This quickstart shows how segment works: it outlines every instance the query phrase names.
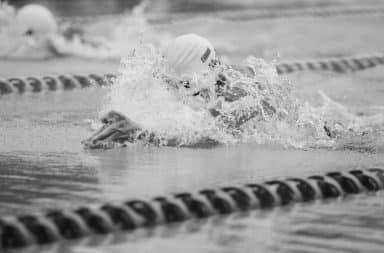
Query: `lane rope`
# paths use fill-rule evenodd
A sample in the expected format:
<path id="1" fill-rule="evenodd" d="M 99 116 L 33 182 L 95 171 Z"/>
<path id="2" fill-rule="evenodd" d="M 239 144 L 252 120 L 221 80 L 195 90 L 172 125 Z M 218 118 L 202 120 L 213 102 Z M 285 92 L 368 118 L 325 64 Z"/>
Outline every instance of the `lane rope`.
<path id="1" fill-rule="evenodd" d="M 64 91 L 95 86 L 104 86 L 111 85 L 117 76 L 111 73 L 107 74 L 96 74 L 75 74 L 38 76 L 16 77 L 4 79 L 0 79 L 0 96 L 3 95 L 17 93 L 21 94 L 28 93 L 36 93 L 50 91 Z M 335 58 L 319 60 L 319 59 L 300 61 L 281 62 L 276 64 L 276 70 L 278 74 L 283 75 L 303 71 L 325 71 L 341 73 L 360 71 L 376 67 L 384 64 L 384 54 L 378 54 L 377 55 L 350 57 Z"/>
<path id="2" fill-rule="evenodd" d="M 259 209 L 264 209 L 296 203 L 339 198 L 355 194 L 380 191 L 384 189 L 384 170 L 377 168 L 362 170 L 353 170 L 346 172 L 330 172 L 324 176 L 316 175 L 303 178 L 292 177 L 282 180 L 272 180 L 259 184 L 253 183 L 237 186 L 223 187 L 216 189 L 207 188 L 194 193 L 187 192 L 165 196 L 156 197 L 149 200 L 132 199 L 121 203 L 108 203 L 95 207 L 79 207 L 73 210 L 51 210 L 41 214 L 30 214 L 19 216 L 12 216 L 0 217 L 0 249 L 4 250 L 51 243 L 62 240 L 78 239 L 91 235 L 103 235 L 120 231 L 130 231 L 142 227 L 149 227 L 194 219 L 206 218 L 215 215 L 220 215 Z"/>
<path id="3" fill-rule="evenodd" d="M 384 54 L 376 54 L 372 55 L 349 57 L 343 57 L 324 59 L 315 59 L 311 60 L 297 61 L 281 62 L 276 64 L 276 67 L 278 74 L 288 74 L 296 72 L 307 71 L 326 71 L 340 73 L 344 73 L 351 72 L 360 71 L 376 67 L 384 64 Z"/>
<path id="4" fill-rule="evenodd" d="M 18 77 L 8 78 L 4 80 L 0 80 L 0 95 L 15 93 L 23 94 L 26 93 L 36 93 L 50 91 L 64 91 L 95 86 L 104 86 L 111 85 L 116 77 L 116 74 L 64 74 L 62 75 L 31 76 L 23 77 Z"/>

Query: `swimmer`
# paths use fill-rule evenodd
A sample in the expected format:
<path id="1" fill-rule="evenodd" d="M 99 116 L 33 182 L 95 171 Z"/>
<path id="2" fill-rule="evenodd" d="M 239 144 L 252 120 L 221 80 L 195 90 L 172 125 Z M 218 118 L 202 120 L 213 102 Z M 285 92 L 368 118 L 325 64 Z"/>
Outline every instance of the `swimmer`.
<path id="1" fill-rule="evenodd" d="M 219 72 L 217 76 L 216 81 L 212 86 L 199 89 L 195 87 L 191 87 L 191 81 L 194 75 L 205 75 L 210 73 L 216 68 L 226 68 L 225 64 L 221 64 L 211 43 L 206 39 L 195 34 L 187 34 L 175 38 L 168 46 L 163 54 L 166 64 L 169 69 L 170 76 L 164 76 L 163 79 L 167 84 L 178 89 L 182 89 L 191 90 L 191 96 L 205 100 L 209 100 L 211 96 L 221 97 L 224 101 L 232 103 L 248 95 L 247 91 L 241 87 L 241 83 L 235 84 L 230 84 L 227 78 Z M 146 130 L 137 123 L 117 111 L 111 111 L 101 118 L 102 125 L 104 126 L 89 138 L 82 142 L 86 148 L 110 148 L 128 142 L 142 141 L 151 144 L 169 146 L 180 146 L 176 139 L 169 139 L 165 140 Z M 277 113 L 276 109 L 265 99 L 260 105 L 256 105 L 246 112 L 234 111 L 229 115 L 221 114 L 221 104 L 218 103 L 208 109 L 210 115 L 220 121 L 229 129 L 237 130 L 244 124 L 253 118 L 260 117 L 264 114 L 270 114 L 270 116 Z M 210 146 L 219 144 L 219 141 L 208 138 L 204 138 L 190 146 Z M 242 72 L 248 75 L 253 75 L 247 68 L 237 68 Z"/>
<path id="2" fill-rule="evenodd" d="M 6 56 L 8 58 L 23 58 L 27 57 L 32 58 L 45 58 L 71 55 L 72 51 L 74 47 L 85 46 L 89 48 L 103 48 L 108 49 L 101 39 L 92 38 L 88 38 L 81 28 L 72 26 L 63 27 L 59 27 L 56 19 L 52 12 L 44 6 L 37 4 L 29 4 L 19 9 L 16 14 L 15 23 L 15 28 L 17 31 L 18 37 L 22 38 L 21 43 L 16 45 L 16 48 L 11 49 Z"/>

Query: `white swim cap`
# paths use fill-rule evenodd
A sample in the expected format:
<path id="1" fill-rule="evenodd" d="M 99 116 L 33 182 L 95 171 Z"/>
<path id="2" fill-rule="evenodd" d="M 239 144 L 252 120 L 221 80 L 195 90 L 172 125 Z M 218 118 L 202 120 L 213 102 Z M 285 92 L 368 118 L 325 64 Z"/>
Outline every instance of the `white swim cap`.
<path id="1" fill-rule="evenodd" d="M 202 37 L 195 34 L 186 34 L 176 38 L 169 44 L 164 53 L 165 60 L 169 67 L 175 71 L 177 75 L 184 76 L 190 76 L 194 74 L 200 74 L 208 71 L 210 62 L 215 58 L 215 52 L 214 48 L 208 39 Z"/>
<path id="2" fill-rule="evenodd" d="M 17 21 L 22 33 L 38 37 L 45 37 L 57 32 L 58 28 L 55 18 L 51 11 L 45 7 L 40 5 L 35 4 L 31 4 L 23 7 L 18 11 L 17 16 Z"/>

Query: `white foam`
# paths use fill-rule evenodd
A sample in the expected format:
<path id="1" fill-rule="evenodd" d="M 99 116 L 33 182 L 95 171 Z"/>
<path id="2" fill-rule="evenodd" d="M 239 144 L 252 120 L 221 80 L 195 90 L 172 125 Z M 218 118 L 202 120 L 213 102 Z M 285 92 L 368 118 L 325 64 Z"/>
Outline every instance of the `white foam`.
<path id="1" fill-rule="evenodd" d="M 144 128 L 166 137 L 177 137 L 181 144 L 197 142 L 202 137 L 209 137 L 225 144 L 244 142 L 272 143 L 299 148 L 340 148 L 345 147 L 339 143 L 348 143 L 344 138 L 356 140 L 363 133 L 372 131 L 372 125 L 381 130 L 384 122 L 382 115 L 367 117 L 359 117 L 349 112 L 347 108 L 332 100 L 323 93 L 319 93 L 323 101 L 322 106 L 318 107 L 313 107 L 304 101 L 299 101 L 293 94 L 293 87 L 288 81 L 277 75 L 274 65 L 253 57 L 248 58 L 243 62 L 254 70 L 255 76 L 251 78 L 232 68 L 218 68 L 208 76 L 196 77 L 191 82 L 194 89 L 210 88 L 211 96 L 207 102 L 198 97 L 190 96 L 190 90 L 182 88 L 175 89 L 160 77 L 164 75 L 173 75 L 165 69 L 161 55 L 154 47 L 141 45 L 129 56 L 122 61 L 121 74 L 114 85 L 110 89 L 102 111 L 117 110 L 138 123 Z M 247 91 L 248 95 L 234 102 L 227 102 L 220 98 L 215 96 L 212 90 L 214 80 L 218 72 L 224 73 L 231 82 Z M 227 127 L 243 115 L 250 114 L 258 109 L 260 113 L 236 129 Z M 217 104 L 222 104 L 218 107 L 224 118 L 214 118 L 208 113 L 208 109 Z M 325 130 L 324 126 L 328 127 L 334 136 L 330 138 Z"/>

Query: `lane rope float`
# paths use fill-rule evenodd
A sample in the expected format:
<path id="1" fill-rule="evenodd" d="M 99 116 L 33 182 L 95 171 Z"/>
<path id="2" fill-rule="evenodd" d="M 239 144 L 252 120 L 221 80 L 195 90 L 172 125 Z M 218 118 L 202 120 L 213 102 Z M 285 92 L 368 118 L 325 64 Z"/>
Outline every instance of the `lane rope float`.
<path id="1" fill-rule="evenodd" d="M 4 79 L 0 79 L 0 96 L 7 94 L 17 93 L 21 94 L 30 92 L 34 93 L 50 91 L 72 90 L 79 88 L 84 88 L 94 86 L 104 86 L 111 85 L 116 77 L 115 74 L 110 73 L 108 74 L 88 74 L 84 75 L 80 74 L 55 75 L 39 76 L 17 77 Z M 275 64 L 276 66 L 277 73 L 281 75 L 304 71 L 325 71 L 341 73 L 360 71 L 379 66 L 384 64 L 384 54 L 378 54 L 376 55 L 366 56 L 348 57 L 325 59 L 319 59 L 300 61 L 281 62 Z"/>
<path id="2" fill-rule="evenodd" d="M 378 15 L 380 16 L 384 14 L 384 6 L 360 5 L 354 6 L 339 6 L 317 7 L 290 8 L 258 9 L 235 10 L 227 11 L 209 11 L 202 14 L 190 13 L 174 13 L 170 15 L 158 14 L 146 14 L 146 17 L 149 23 L 154 24 L 165 24 L 185 19 L 207 17 L 217 18 L 234 21 L 242 21 L 262 19 L 283 19 L 290 18 L 313 17 L 317 17 L 322 18 L 327 17 L 350 16 L 369 16 Z M 65 23 L 80 24 L 90 23 L 105 19 L 114 20 L 120 19 L 129 14 L 124 13 L 120 14 L 88 16 L 83 16 L 59 17 L 59 22 Z"/>
<path id="3" fill-rule="evenodd" d="M 307 71 L 325 71 L 341 73 L 360 71 L 379 66 L 380 65 L 384 65 L 384 54 L 377 54 L 373 55 L 350 57 L 343 57 L 324 59 L 318 59 L 299 61 L 281 62 L 276 64 L 277 74 L 289 74 L 294 72 Z"/>
<path id="4" fill-rule="evenodd" d="M 61 75 L 31 76 L 23 77 L 18 77 L 8 78 L 5 80 L 0 80 L 0 95 L 15 93 L 23 94 L 24 93 L 35 93 L 49 91 L 63 91 L 89 87 L 94 86 L 106 86 L 112 84 L 116 76 L 115 74 L 66 74 L 68 75 L 63 74 Z"/>
<path id="5" fill-rule="evenodd" d="M 0 250 L 4 250 L 51 243 L 62 240 L 78 239 L 91 235 L 102 235 L 122 231 L 130 231 L 142 227 L 151 227 L 162 224 L 167 224 L 217 215 L 283 206 L 299 202 L 306 202 L 318 200 L 333 199 L 355 194 L 380 191 L 384 189 L 384 170 L 377 168 L 363 170 L 352 170 L 348 172 L 330 172 L 324 176 L 316 175 L 305 178 L 306 179 L 293 177 L 282 180 L 271 180 L 260 184 L 252 183 L 239 186 L 222 187 L 218 189 L 204 189 L 194 193 L 185 192 L 168 196 L 155 197 L 149 200 L 143 200 L 135 199 L 126 201 L 122 203 L 108 203 L 95 207 L 79 207 L 73 210 L 52 210 L 42 214 L 30 214 L 19 216 L 12 216 L 0 217 Z"/>

